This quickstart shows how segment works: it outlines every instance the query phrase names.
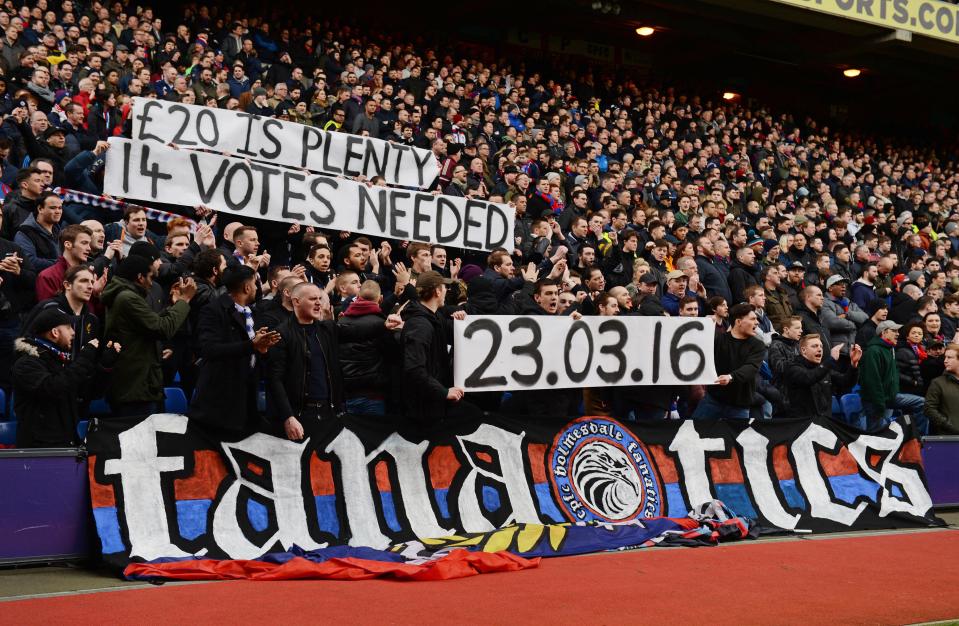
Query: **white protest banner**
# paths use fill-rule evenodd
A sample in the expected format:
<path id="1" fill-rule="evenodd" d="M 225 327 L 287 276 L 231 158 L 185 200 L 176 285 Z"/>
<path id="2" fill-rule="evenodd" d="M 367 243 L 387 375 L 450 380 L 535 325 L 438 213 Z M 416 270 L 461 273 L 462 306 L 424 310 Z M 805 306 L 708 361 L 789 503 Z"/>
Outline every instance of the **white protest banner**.
<path id="1" fill-rule="evenodd" d="M 608 317 L 589 316 L 577 321 L 567 316 L 469 316 L 464 320 L 454 321 L 454 385 L 468 389 L 488 391 L 632 385 L 682 385 L 715 383 L 714 344 L 715 324 L 706 318 Z"/>
<path id="2" fill-rule="evenodd" d="M 418 241 L 486 251 L 499 247 L 513 250 L 513 212 L 510 207 L 478 200 L 368 185 L 343 178 L 336 178 L 215 154 L 167 147 L 156 143 L 112 138 L 107 153 L 103 192 L 112 196 L 190 206 L 204 204 L 225 214 L 321 227 L 402 240 Z"/>
<path id="3" fill-rule="evenodd" d="M 247 113 L 138 97 L 133 100 L 132 139 L 139 141 L 150 141 L 218 152 L 242 158 L 333 175 L 374 177 L 380 175 L 390 184 L 408 187 L 423 188 L 431 184 L 439 174 L 439 167 L 431 151 L 363 136 L 325 131 L 305 125 Z"/>

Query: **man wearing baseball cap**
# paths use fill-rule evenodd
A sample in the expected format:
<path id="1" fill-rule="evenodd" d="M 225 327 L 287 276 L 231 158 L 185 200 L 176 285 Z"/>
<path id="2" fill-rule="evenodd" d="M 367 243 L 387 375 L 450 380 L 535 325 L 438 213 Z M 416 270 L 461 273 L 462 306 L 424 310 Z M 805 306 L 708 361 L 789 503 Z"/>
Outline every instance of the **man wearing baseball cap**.
<path id="1" fill-rule="evenodd" d="M 928 430 L 928 421 L 923 412 L 924 400 L 921 396 L 899 393 L 899 373 L 895 355 L 901 324 L 888 320 L 882 322 L 877 326 L 876 335 L 868 342 L 860 362 L 859 371 L 860 393 L 865 419 L 864 430 L 872 431 L 880 429 L 890 422 L 893 409 L 899 409 L 912 416 L 920 434 L 926 434 Z"/>
<path id="2" fill-rule="evenodd" d="M 840 274 L 834 274 L 827 279 L 826 286 L 827 295 L 824 300 L 821 312 L 823 324 L 828 328 L 833 345 L 844 343 L 842 354 L 847 355 L 854 342 L 858 328 L 868 320 L 868 315 L 847 297 L 848 280 Z"/>
<path id="3" fill-rule="evenodd" d="M 71 348 L 74 337 L 73 317 L 55 306 L 42 311 L 34 318 L 26 336 L 16 340 L 15 347 L 17 354 L 12 373 L 15 402 L 14 409 L 18 417 L 17 447 L 72 447 L 78 444 L 76 429 L 79 418 L 79 398 L 82 394 L 81 389 L 92 382 L 100 369 L 111 369 L 120 350 L 120 344 L 109 343 L 97 368 L 98 339 L 93 339 L 79 350 L 75 359 L 71 358 Z"/>

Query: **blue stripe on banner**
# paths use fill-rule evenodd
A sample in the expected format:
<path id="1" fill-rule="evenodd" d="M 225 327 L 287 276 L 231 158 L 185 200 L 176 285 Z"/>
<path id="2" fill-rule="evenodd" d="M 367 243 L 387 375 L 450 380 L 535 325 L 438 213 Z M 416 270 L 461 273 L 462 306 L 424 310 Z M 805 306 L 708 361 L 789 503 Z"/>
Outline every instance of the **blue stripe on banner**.
<path id="1" fill-rule="evenodd" d="M 125 546 L 121 537 L 116 507 L 98 507 L 93 509 L 93 512 L 98 535 L 102 545 L 102 553 L 107 554 L 116 553 L 125 551 Z"/>
<path id="2" fill-rule="evenodd" d="M 383 492 L 379 492 L 382 504 L 383 511 L 385 519 L 389 528 L 395 532 L 399 532 L 402 530 L 398 521 L 394 504 L 393 496 L 392 492 Z"/>
<path id="3" fill-rule="evenodd" d="M 667 508 L 667 515 L 670 517 L 683 517 L 687 516 L 689 509 L 686 504 L 679 483 L 665 483 L 665 493 Z"/>
<path id="4" fill-rule="evenodd" d="M 445 518 L 449 518 L 450 516 L 447 498 L 448 496 L 448 489 L 434 489 L 434 495 L 441 517 Z"/>
<path id="5" fill-rule="evenodd" d="M 315 505 L 320 529 L 336 537 L 339 537 L 340 529 L 336 505 L 336 495 L 321 495 L 315 497 Z"/>
<path id="6" fill-rule="evenodd" d="M 849 504 L 853 503 L 858 497 L 863 496 L 874 502 L 877 500 L 878 494 L 880 489 L 878 484 L 870 480 L 864 478 L 858 474 L 852 474 L 844 476 L 833 476 L 829 478 L 830 485 L 837 499 Z"/>
<path id="7" fill-rule="evenodd" d="M 890 489 L 890 493 L 893 497 L 902 499 L 904 496 L 903 492 L 900 486 L 896 484 L 892 484 Z"/>
<path id="8" fill-rule="evenodd" d="M 207 516 L 211 501 L 207 499 L 201 499 L 199 500 L 180 500 L 176 502 L 177 518 L 179 533 L 182 537 L 188 540 L 193 540 L 205 534 L 207 530 Z"/>
<path id="9" fill-rule="evenodd" d="M 715 485 L 716 496 L 720 500 L 730 509 L 740 516 L 756 519 L 757 515 L 749 496 L 748 491 L 745 485 L 741 483 L 720 483 Z"/>
<path id="10" fill-rule="evenodd" d="M 793 479 L 787 479 L 781 480 L 779 482 L 787 503 L 789 507 L 796 509 L 806 509 L 806 504 L 805 499 L 796 487 L 796 481 Z"/>
<path id="11" fill-rule="evenodd" d="M 555 505 L 552 498 L 552 493 L 548 483 L 534 483 L 534 489 L 539 505 L 540 516 L 548 518 L 552 521 L 559 523 L 564 521 L 562 515 Z"/>
<path id="12" fill-rule="evenodd" d="M 258 532 L 262 532 L 266 530 L 269 524 L 269 520 L 268 509 L 263 504 L 252 499 L 247 499 L 247 516 L 254 530 Z"/>
<path id="13" fill-rule="evenodd" d="M 484 508 L 489 512 L 495 512 L 500 508 L 501 504 L 499 494 L 493 487 L 486 485 L 482 486 L 482 496 Z"/>

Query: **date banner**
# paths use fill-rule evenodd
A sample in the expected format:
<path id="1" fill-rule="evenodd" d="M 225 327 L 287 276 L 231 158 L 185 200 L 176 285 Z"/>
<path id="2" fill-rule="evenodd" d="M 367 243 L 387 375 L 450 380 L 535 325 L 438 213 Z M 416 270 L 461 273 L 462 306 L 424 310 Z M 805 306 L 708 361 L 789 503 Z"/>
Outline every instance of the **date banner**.
<path id="1" fill-rule="evenodd" d="M 678 537 L 691 530 L 711 538 L 722 529 L 698 529 L 703 514 L 687 515 L 722 504 L 743 521 L 730 528 L 740 538 L 753 524 L 800 533 L 943 525 L 934 515 L 912 425 L 896 421 L 880 432 L 867 434 L 827 420 L 716 421 L 662 420 L 629 423 L 603 416 L 515 421 L 494 416 L 479 420 L 445 421 L 424 429 L 397 419 L 345 418 L 305 422 L 306 438 L 296 442 L 265 433 L 254 433 L 238 441 L 221 441 L 181 414 L 158 414 L 145 417 L 101 421 L 87 436 L 92 511 L 105 560 L 119 567 L 138 562 L 278 558 L 277 553 L 300 554 L 342 546 L 377 549 L 409 558 L 428 558 L 439 548 L 509 552 L 527 558 L 639 547 L 663 533 Z"/>
<path id="2" fill-rule="evenodd" d="M 714 384 L 717 377 L 714 366 L 714 324 L 702 318 L 612 317 L 585 317 L 579 320 L 566 316 L 470 316 L 454 322 L 454 384 L 465 389 L 491 391 L 634 385 L 669 385 Z"/>

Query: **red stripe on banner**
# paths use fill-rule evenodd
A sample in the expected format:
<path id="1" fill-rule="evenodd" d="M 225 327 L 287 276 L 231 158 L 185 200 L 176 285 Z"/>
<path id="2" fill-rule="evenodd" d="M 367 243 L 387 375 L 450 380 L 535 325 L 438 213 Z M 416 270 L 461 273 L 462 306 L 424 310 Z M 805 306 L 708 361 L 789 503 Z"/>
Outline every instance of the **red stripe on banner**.
<path id="1" fill-rule="evenodd" d="M 678 473 L 674 462 L 669 454 L 664 449 L 662 445 L 648 445 L 647 447 L 654 459 L 659 472 L 662 483 L 674 483 L 678 482 Z"/>
<path id="2" fill-rule="evenodd" d="M 714 458 L 709 458 L 711 473 L 714 483 L 720 484 L 727 483 L 740 484 L 745 482 L 741 467 L 739 454 L 737 449 L 733 447 L 730 459 Z"/>
<path id="3" fill-rule="evenodd" d="M 375 466 L 375 477 L 378 491 L 383 492 L 391 492 L 392 489 L 387 466 L 386 461 L 378 461 Z"/>
<path id="4" fill-rule="evenodd" d="M 773 468 L 778 480 L 791 480 L 795 478 L 794 471 L 788 457 L 788 448 L 785 444 L 781 444 L 774 447 L 772 456 L 773 462 Z"/>
<path id="5" fill-rule="evenodd" d="M 548 447 L 544 444 L 529 443 L 528 446 L 528 457 L 530 461 L 530 466 L 534 483 L 543 483 L 547 482 L 547 475 L 545 465 L 545 458 Z"/>
<path id="6" fill-rule="evenodd" d="M 903 444 L 900 450 L 897 458 L 901 462 L 913 464 L 922 464 L 921 449 L 917 439 L 912 439 Z"/>
<path id="7" fill-rule="evenodd" d="M 267 581 L 306 579 L 365 580 L 375 578 L 390 578 L 409 581 L 435 581 L 468 577 L 486 573 L 517 571 L 539 567 L 540 558 L 526 559 L 507 552 L 472 552 L 459 549 L 441 558 L 418 565 L 351 558 L 331 559 L 320 564 L 297 556 L 282 565 L 253 560 L 192 560 L 163 563 L 132 563 L 125 568 L 124 575 L 130 577 L 155 577 L 180 580 L 226 580 L 243 579 Z"/>
<path id="8" fill-rule="evenodd" d="M 831 455 L 824 451 L 820 450 L 818 454 L 819 463 L 825 472 L 827 477 L 849 475 L 858 473 L 858 465 L 846 447 L 842 446 L 837 455 Z"/>
<path id="9" fill-rule="evenodd" d="M 194 471 L 192 476 L 174 481 L 175 496 L 176 500 L 188 500 L 215 499 L 219 486 L 227 475 L 227 470 L 219 453 L 212 450 L 196 450 L 194 454 Z"/>
<path id="10" fill-rule="evenodd" d="M 336 492 L 331 463 L 327 461 L 319 459 L 315 451 L 310 457 L 310 476 L 312 491 L 314 496 L 324 496 L 335 495 Z"/>
<path id="11" fill-rule="evenodd" d="M 430 453 L 428 457 L 428 465 L 430 473 L 431 484 L 434 489 L 448 489 L 452 482 L 453 478 L 459 469 L 460 465 L 451 446 L 436 446 Z"/>
<path id="12" fill-rule="evenodd" d="M 95 480 L 94 472 L 96 464 L 96 455 L 91 455 L 87 458 L 92 508 L 112 507 L 116 507 L 116 501 L 113 485 L 102 485 Z"/>
<path id="13" fill-rule="evenodd" d="M 479 451 L 475 453 L 476 458 L 486 463 L 491 464 L 493 461 L 492 456 L 486 452 L 481 452 Z"/>

